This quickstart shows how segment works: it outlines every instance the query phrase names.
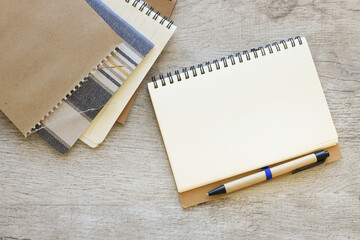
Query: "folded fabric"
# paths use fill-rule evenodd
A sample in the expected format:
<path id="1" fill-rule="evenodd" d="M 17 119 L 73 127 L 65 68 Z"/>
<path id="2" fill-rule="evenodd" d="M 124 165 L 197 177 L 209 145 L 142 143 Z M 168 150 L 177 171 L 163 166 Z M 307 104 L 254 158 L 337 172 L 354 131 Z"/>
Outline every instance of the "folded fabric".
<path id="1" fill-rule="evenodd" d="M 133 28 L 99 0 L 87 0 L 88 3 L 121 38 L 123 42 L 93 71 L 89 74 L 76 90 L 68 96 L 56 110 L 35 127 L 36 134 L 46 141 L 46 142 L 60 153 L 64 154 L 71 148 L 103 107 L 152 48 L 154 45 Z"/>

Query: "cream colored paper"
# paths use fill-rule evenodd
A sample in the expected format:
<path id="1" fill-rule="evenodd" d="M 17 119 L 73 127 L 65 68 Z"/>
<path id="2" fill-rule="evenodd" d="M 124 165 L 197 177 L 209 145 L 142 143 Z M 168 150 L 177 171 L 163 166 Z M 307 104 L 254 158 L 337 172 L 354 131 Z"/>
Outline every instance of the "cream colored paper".
<path id="1" fill-rule="evenodd" d="M 121 39 L 93 9 L 83 0 L 75 0 L 53 1 L 41 0 L 33 1 L 27 0 L 19 1 L 1 0 L 0 19 L 0 54 L 1 58 L 0 73 L 0 108 L 24 135 L 30 132 L 33 127 L 41 120 L 72 90 L 88 75 L 105 56 L 121 43 Z"/>
<path id="2" fill-rule="evenodd" d="M 147 0 L 146 2 L 148 3 L 148 7 L 154 7 L 154 12 L 159 11 L 161 16 L 165 16 L 169 18 L 170 18 L 174 8 L 176 4 L 176 0 Z M 125 124 L 127 118 L 129 114 L 134 101 L 139 90 L 139 88 L 138 88 L 129 101 L 122 112 L 117 120 L 118 123 Z"/>
<path id="3" fill-rule="evenodd" d="M 169 30 L 167 27 L 168 23 L 166 20 L 162 25 L 160 22 L 162 18 L 158 16 L 157 20 L 152 19 L 155 13 L 151 12 L 149 17 L 146 15 L 147 7 L 142 12 L 139 9 L 143 2 L 139 2 L 136 7 L 124 1 L 110 0 L 104 0 L 103 2 L 109 6 L 112 10 L 125 20 L 137 30 L 145 37 L 151 41 L 155 46 L 143 60 L 122 86 L 104 107 L 93 121 L 86 131 L 85 131 L 80 139 L 86 143 L 91 147 L 95 147 L 103 141 L 130 99 L 157 58 L 176 29 L 176 26 L 172 25 Z"/>
<path id="4" fill-rule="evenodd" d="M 318 150 L 335 145 L 338 141 L 337 135 L 315 67 L 306 40 L 302 38 L 303 44 L 294 47 L 288 42 L 288 50 L 281 45 L 281 51 L 277 52 L 274 46 L 275 53 L 271 54 L 266 49 L 266 56 L 262 56 L 261 51 L 256 52 L 259 57 L 255 58 L 252 53 L 250 62 L 243 56 L 244 62 L 233 65 L 228 60 L 228 67 L 224 67 L 221 61 L 221 71 L 212 65 L 213 72 L 209 72 L 205 66 L 206 73 L 202 75 L 198 69 L 198 76 L 187 79 L 181 74 L 183 81 L 171 83 L 166 77 L 166 86 L 162 86 L 161 81 L 157 82 L 160 87 L 154 88 L 154 83 L 149 83 L 148 87 L 179 193 L 193 189 L 243 173 L 280 162 Z"/>
<path id="5" fill-rule="evenodd" d="M 133 95 L 121 113 L 117 120 L 117 122 L 124 125 L 130 112 L 130 111 L 135 100 L 140 88 L 140 85 Z"/>

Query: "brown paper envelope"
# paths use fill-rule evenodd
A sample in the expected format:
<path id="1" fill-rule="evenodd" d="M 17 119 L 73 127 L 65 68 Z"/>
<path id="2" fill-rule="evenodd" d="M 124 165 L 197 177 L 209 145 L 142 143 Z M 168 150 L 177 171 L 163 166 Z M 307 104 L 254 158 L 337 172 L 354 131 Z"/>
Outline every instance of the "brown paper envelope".
<path id="1" fill-rule="evenodd" d="M 146 3 L 147 1 L 149 7 L 154 7 L 155 11 L 159 11 L 161 16 L 165 16 L 169 18 L 170 18 L 176 3 L 176 0 L 147 0 Z M 129 114 L 134 101 L 135 101 L 136 95 L 138 94 L 139 88 L 138 88 L 120 115 L 117 121 L 118 123 L 125 124 L 127 118 Z"/>
<path id="2" fill-rule="evenodd" d="M 39 0 L 35 1 L 29 0 L 17 1 L 3 0 L 0 12 L 0 54 L 2 63 L 0 67 L 0 108 L 24 135 L 28 134 L 35 125 L 41 120 L 93 69 L 110 52 L 121 42 L 120 38 L 84 0 L 69 0 L 57 1 Z"/>
<path id="3" fill-rule="evenodd" d="M 258 170 L 250 172 L 229 178 L 197 188 L 179 194 L 180 201 L 184 209 L 185 208 L 190 207 L 195 205 L 216 199 L 225 196 L 223 195 L 213 196 L 211 197 L 207 196 L 206 193 L 230 181 L 235 180 L 240 178 L 251 174 L 258 171 Z M 338 160 L 342 157 L 338 144 L 325 150 L 329 151 L 330 156 L 325 163 L 329 163 Z M 269 180 L 270 181 L 286 176 L 291 175 L 291 173 L 288 173 L 276 178 Z M 269 181 L 265 181 L 259 184 L 265 183 Z M 280 165 L 276 164 L 272 166 Z"/>

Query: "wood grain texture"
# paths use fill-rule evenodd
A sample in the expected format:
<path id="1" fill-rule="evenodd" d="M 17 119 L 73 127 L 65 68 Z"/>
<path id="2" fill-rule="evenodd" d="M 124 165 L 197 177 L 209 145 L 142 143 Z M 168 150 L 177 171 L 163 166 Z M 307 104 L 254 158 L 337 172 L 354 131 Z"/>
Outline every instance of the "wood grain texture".
<path id="1" fill-rule="evenodd" d="M 60 156 L 35 135 L 25 138 L 1 112 L 0 118 L 0 239 L 207 239 L 360 239 L 360 181 L 359 177 L 360 143 L 360 2 L 355 0 L 328 1 L 308 0 L 252 1 L 236 0 L 220 1 L 216 0 L 202 1 L 180 0 L 177 4 L 172 17 L 178 27 L 174 35 L 142 85 L 126 125 L 116 124 L 104 143 L 97 149 L 93 150 L 80 142 L 65 156 Z M 175 185 L 146 87 L 152 75 L 189 66 L 276 41 L 298 35 L 307 37 L 339 136 L 340 145 L 344 157 L 340 161 L 229 195 L 221 199 L 184 210 L 180 205 Z"/>

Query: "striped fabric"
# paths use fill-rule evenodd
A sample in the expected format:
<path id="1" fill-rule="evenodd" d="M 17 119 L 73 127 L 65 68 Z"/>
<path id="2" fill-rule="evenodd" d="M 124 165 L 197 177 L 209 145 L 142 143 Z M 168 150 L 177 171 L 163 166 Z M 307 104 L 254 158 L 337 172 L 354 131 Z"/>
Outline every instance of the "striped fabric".
<path id="1" fill-rule="evenodd" d="M 141 61 L 143 57 L 125 43 L 121 43 L 102 63 L 98 66 L 97 70 L 90 74 L 76 91 L 70 96 L 47 118 L 42 122 L 41 126 L 37 126 L 36 134 L 43 138 L 46 142 L 60 153 L 64 154 L 70 149 L 103 107 Z"/>
<path id="2" fill-rule="evenodd" d="M 120 37 L 122 42 L 97 68 L 97 69 L 87 76 L 78 88 L 70 95 L 66 99 L 60 106 L 35 128 L 36 134 L 46 141 L 52 147 L 62 154 L 66 153 L 71 148 L 104 106 L 152 48 L 154 45 L 133 28 L 126 22 L 113 12 L 99 0 L 86 0 L 91 7 L 97 12 Z"/>

